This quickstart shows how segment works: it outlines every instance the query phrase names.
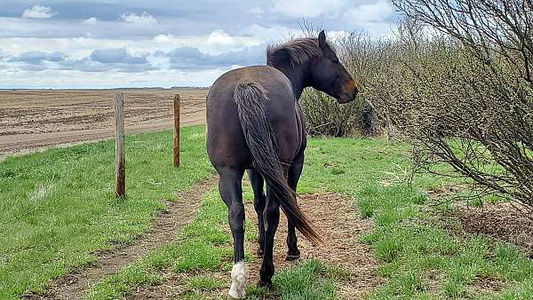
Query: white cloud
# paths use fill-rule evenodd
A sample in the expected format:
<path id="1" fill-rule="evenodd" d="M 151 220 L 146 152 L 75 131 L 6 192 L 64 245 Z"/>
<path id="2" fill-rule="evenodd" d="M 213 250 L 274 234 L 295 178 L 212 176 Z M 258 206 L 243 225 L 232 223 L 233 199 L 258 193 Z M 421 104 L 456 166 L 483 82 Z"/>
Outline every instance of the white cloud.
<path id="1" fill-rule="evenodd" d="M 364 30 L 374 37 L 390 33 L 395 18 L 394 11 L 386 0 L 273 0 L 266 2 L 253 2 L 243 7 L 239 1 L 234 0 L 221 3 L 196 1 L 190 10 L 180 11 L 178 4 L 162 1 L 147 1 L 145 11 L 129 11 L 130 4 L 113 6 L 114 20 L 105 20 L 100 8 L 80 6 L 87 19 L 78 19 L 79 13 L 71 15 L 50 0 L 31 0 L 21 17 L 0 16 L 0 81 L 0 86 L 89 87 L 143 86 L 201 85 L 209 84 L 234 62 L 248 65 L 253 58 L 264 54 L 265 44 L 282 42 L 292 37 L 300 37 L 302 33 L 298 26 L 304 16 L 311 23 L 327 30 L 328 39 L 332 40 L 346 36 L 348 32 Z M 82 65 L 84 59 L 88 60 L 96 49 L 123 49 L 132 57 L 140 57 L 147 61 L 129 68 L 127 62 L 122 65 L 98 63 Z M 41 65 L 13 60 L 28 51 L 36 48 L 39 52 L 52 53 L 59 51 L 64 54 L 64 61 L 57 62 L 46 60 Z M 206 18 L 196 13 L 200 8 L 220 12 L 211 18 Z M 179 48 L 183 48 L 174 59 L 179 63 L 171 62 L 169 54 Z M 168 9 L 164 15 L 154 14 L 161 8 Z M 62 18 L 50 18 L 61 12 Z M 220 26 L 229 22 L 233 21 L 232 26 Z M 109 3 L 117 3 L 112 0 L 100 0 Z M 189 62 L 183 61 L 183 56 L 190 58 Z M 180 12 L 172 16 L 173 11 Z"/>
<path id="2" fill-rule="evenodd" d="M 378 0 L 372 3 L 363 4 L 352 8 L 346 11 L 340 18 L 347 26 L 367 33 L 371 36 L 377 37 L 390 36 L 392 33 L 394 25 L 393 21 L 395 14 L 392 4 L 387 0 Z"/>
<path id="3" fill-rule="evenodd" d="M 255 7 L 251 9 L 247 12 L 250 14 L 254 14 L 253 15 L 259 16 L 263 15 L 264 12 L 262 8 L 260 7 Z"/>
<path id="4" fill-rule="evenodd" d="M 25 10 L 22 15 L 22 18 L 26 18 L 41 19 L 51 18 L 55 13 L 52 11 L 51 7 L 43 6 L 39 5 L 35 5 L 35 6 Z"/>
<path id="5" fill-rule="evenodd" d="M 119 19 L 125 22 L 129 23 L 145 25 L 150 25 L 157 24 L 157 20 L 151 15 L 145 11 L 141 14 L 129 13 L 122 14 Z"/>
<path id="6" fill-rule="evenodd" d="M 264 43 L 264 36 L 256 35 L 247 35 L 243 34 L 235 35 L 230 35 L 221 30 L 216 30 L 207 35 L 203 35 L 193 36 L 189 35 L 183 36 L 178 36 L 170 34 L 160 34 L 149 40 L 142 40 L 134 43 L 130 43 L 129 49 L 138 49 L 142 48 L 146 51 L 152 51 L 161 50 L 166 51 L 180 47 L 194 47 L 200 49 L 202 52 L 215 55 L 230 51 L 238 51 L 248 47 L 256 46 Z"/>
<path id="7" fill-rule="evenodd" d="M 394 14 L 394 9 L 389 1 L 385 0 L 378 0 L 377 2 L 370 4 L 364 4 L 353 8 L 347 11 L 344 15 L 344 19 L 351 24 L 363 23 L 374 22 L 383 22 L 389 18 Z"/>
<path id="8" fill-rule="evenodd" d="M 241 33 L 237 35 L 230 35 L 222 31 L 215 31 L 205 35 L 184 35 L 160 34 L 150 37 L 134 39 L 124 38 L 106 38 L 88 37 L 66 38 L 23 38 L 19 37 L 7 38 L 0 38 L 0 47 L 4 52 L 0 55 L 15 56 L 25 52 L 29 49 L 38 49 L 44 52 L 52 52 L 60 50 L 68 54 L 71 59 L 80 59 L 89 55 L 94 49 L 113 48 L 126 48 L 130 51 L 132 55 L 143 55 L 160 51 L 167 52 L 179 47 L 194 47 L 207 54 L 215 55 L 231 51 L 238 51 L 247 47 L 251 47 L 259 45 L 265 42 L 266 37 L 270 38 L 270 35 L 264 35 L 270 30 L 266 28 L 258 27 L 262 29 L 248 34 Z M 271 31 L 281 33 L 281 29 L 277 28 Z M 229 41 L 233 42 L 224 45 L 220 43 Z M 99 20 L 99 24 L 105 22 Z M 209 41 L 211 36 L 211 44 Z"/>
<path id="9" fill-rule="evenodd" d="M 41 72 L 29 71 L 18 69 L 0 70 L 0 86 L 4 87 L 23 88 L 100 88 L 133 87 L 159 86 L 168 88 L 174 86 L 209 86 L 221 75 L 229 69 L 219 69 L 192 71 L 168 70 L 158 70 L 130 73 L 112 71 L 104 72 L 84 72 L 73 70 L 42 70 Z"/>
<path id="10" fill-rule="evenodd" d="M 98 23 L 98 19 L 96 17 L 92 17 L 87 19 L 82 22 L 81 23 L 81 24 L 86 25 L 94 25 Z"/>
<path id="11" fill-rule="evenodd" d="M 209 34 L 208 41 L 207 39 L 208 44 L 217 45 L 231 45 L 235 42 L 233 38 L 227 33 L 220 29 L 217 29 Z"/>
<path id="12" fill-rule="evenodd" d="M 279 12 L 287 15 L 293 17 L 303 17 L 310 18 L 317 17 L 323 15 L 335 15 L 339 14 L 346 5 L 345 0 L 295 0 L 291 1 L 283 0 L 274 0 L 274 6 L 272 9 L 273 12 Z"/>
<path id="13" fill-rule="evenodd" d="M 257 24 L 255 24 L 242 28 L 239 32 L 240 36 L 241 35 L 252 37 L 260 41 L 268 43 L 277 43 L 286 40 L 292 36 L 293 36 L 301 32 L 297 30 L 290 28 L 276 25 L 267 27 L 262 26 Z"/>
<path id="14" fill-rule="evenodd" d="M 153 66 L 156 68 L 160 70 L 166 71 L 170 69 L 170 60 L 169 56 L 164 54 L 165 53 L 154 53 L 147 56 L 147 58 L 148 62 Z"/>

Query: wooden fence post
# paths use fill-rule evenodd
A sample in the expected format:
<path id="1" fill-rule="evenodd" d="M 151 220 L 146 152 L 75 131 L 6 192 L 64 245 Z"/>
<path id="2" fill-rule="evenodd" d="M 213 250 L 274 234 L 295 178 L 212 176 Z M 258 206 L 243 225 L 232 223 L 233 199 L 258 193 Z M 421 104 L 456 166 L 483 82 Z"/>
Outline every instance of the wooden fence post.
<path id="1" fill-rule="evenodd" d="M 125 159 L 124 136 L 124 94 L 121 92 L 117 92 L 115 96 L 114 104 L 115 120 L 115 135 L 116 139 L 115 143 L 116 165 L 116 185 L 115 196 L 121 198 L 125 197 Z"/>
<path id="2" fill-rule="evenodd" d="M 174 167 L 179 167 L 180 163 L 180 96 L 181 95 L 177 94 L 174 97 L 173 108 L 174 106 L 174 134 L 173 159 Z"/>

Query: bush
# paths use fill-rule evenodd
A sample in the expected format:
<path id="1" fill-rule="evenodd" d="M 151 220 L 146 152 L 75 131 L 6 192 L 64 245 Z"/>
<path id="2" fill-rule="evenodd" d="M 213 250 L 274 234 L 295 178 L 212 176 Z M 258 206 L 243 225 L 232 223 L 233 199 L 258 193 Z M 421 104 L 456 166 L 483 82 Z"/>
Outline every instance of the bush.
<path id="1" fill-rule="evenodd" d="M 471 178 L 483 192 L 509 197 L 533 213 L 533 38 L 533 2 L 520 0 L 493 1 L 455 0 L 392 0 L 411 24 L 420 24 L 424 26 L 403 26 L 398 40 L 383 49 L 392 58 L 382 71 L 384 75 L 376 78 L 368 88 L 378 110 L 397 128 L 414 142 L 416 163 L 433 171 L 439 171 L 434 166 L 443 162 L 452 166 L 456 174 Z"/>
<path id="2" fill-rule="evenodd" d="M 352 34 L 338 42 L 338 54 L 360 87 L 358 101 L 342 108 L 323 95 L 312 92 L 306 93 L 301 102 L 308 119 L 311 133 L 343 136 L 367 130 L 373 134 L 383 129 L 390 136 L 410 139 L 414 145 L 415 166 L 448 176 L 462 176 L 472 179 L 479 191 L 513 199 L 530 213 L 533 211 L 533 2 L 529 0 L 391 0 L 404 17 L 395 36 L 384 39 L 373 39 L 361 34 Z M 450 165 L 453 170 L 443 174 L 442 163 Z"/>
<path id="3" fill-rule="evenodd" d="M 316 136 L 329 136 L 340 137 L 351 136 L 359 133 L 365 136 L 369 136 L 374 135 L 373 111 L 365 102 L 357 101 L 341 105 L 333 98 L 321 92 L 311 89 L 306 89 L 299 101 L 306 118 L 306 123 L 309 134 Z"/>

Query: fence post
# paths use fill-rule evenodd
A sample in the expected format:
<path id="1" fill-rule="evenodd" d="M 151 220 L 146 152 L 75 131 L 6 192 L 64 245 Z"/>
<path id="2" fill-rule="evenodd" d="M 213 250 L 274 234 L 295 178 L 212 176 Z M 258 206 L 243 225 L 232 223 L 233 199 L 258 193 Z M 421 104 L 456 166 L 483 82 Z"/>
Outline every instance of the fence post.
<path id="1" fill-rule="evenodd" d="M 124 136 L 124 94 L 121 92 L 117 92 L 115 96 L 114 104 L 115 120 L 115 143 L 116 165 L 116 185 L 115 196 L 121 198 L 125 197 L 125 159 Z"/>
<path id="2" fill-rule="evenodd" d="M 181 95 L 177 94 L 174 97 L 173 108 L 174 106 L 174 134 L 173 159 L 174 167 L 178 168 L 180 164 L 180 96 Z"/>

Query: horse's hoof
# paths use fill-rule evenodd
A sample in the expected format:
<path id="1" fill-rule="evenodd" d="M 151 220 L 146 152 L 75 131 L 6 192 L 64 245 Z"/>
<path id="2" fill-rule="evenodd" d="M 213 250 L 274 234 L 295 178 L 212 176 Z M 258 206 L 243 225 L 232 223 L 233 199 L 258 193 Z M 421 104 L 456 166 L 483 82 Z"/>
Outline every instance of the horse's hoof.
<path id="1" fill-rule="evenodd" d="M 299 251 L 296 253 L 287 253 L 285 260 L 288 261 L 292 261 L 296 260 L 300 258 L 300 254 Z"/>
<path id="2" fill-rule="evenodd" d="M 233 265 L 232 271 L 231 273 L 232 283 L 229 291 L 229 295 L 233 298 L 238 299 L 243 299 L 246 297 L 246 293 L 245 288 L 246 278 L 248 274 L 248 269 L 243 261 L 239 261 Z"/>
<path id="3" fill-rule="evenodd" d="M 287 255 L 285 259 L 287 261 L 292 261 L 296 260 L 300 258 L 300 255 Z"/>
<path id="4" fill-rule="evenodd" d="M 263 250 L 260 248 L 258 248 L 256 252 L 256 255 L 259 257 L 263 257 Z"/>
<path id="5" fill-rule="evenodd" d="M 265 287 L 269 289 L 270 289 L 274 286 L 273 285 L 271 280 L 263 281 L 265 280 L 261 280 L 258 282 L 258 286 L 261 287 Z"/>
<path id="6" fill-rule="evenodd" d="M 246 297 L 245 291 L 238 291 L 230 289 L 229 291 L 229 295 L 234 299 L 245 299 Z"/>

